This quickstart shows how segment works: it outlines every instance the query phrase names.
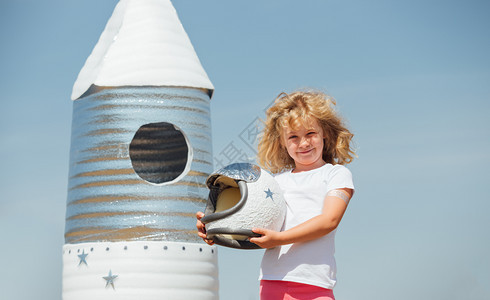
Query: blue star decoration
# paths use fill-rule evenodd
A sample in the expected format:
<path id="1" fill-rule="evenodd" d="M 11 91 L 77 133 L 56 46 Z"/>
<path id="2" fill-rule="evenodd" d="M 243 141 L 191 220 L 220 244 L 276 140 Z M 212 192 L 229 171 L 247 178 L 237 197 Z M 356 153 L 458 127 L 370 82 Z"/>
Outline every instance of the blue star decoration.
<path id="1" fill-rule="evenodd" d="M 83 254 L 78 255 L 78 256 L 80 260 L 79 264 L 78 264 L 79 266 L 83 263 L 88 266 L 87 261 L 86 263 L 86 258 L 88 255 L 89 254 L 85 254 L 84 251 L 84 249 L 82 253 Z"/>
<path id="2" fill-rule="evenodd" d="M 273 196 L 274 193 L 268 188 L 268 189 L 264 191 L 266 194 L 266 199 L 270 197 L 272 201 L 274 201 Z"/>
<path id="3" fill-rule="evenodd" d="M 114 285 L 114 281 L 118 276 L 119 275 L 114 275 L 112 274 L 112 270 L 110 270 L 108 276 L 106 276 L 102 277 L 106 280 L 106 288 L 109 284 L 111 285 L 113 289 L 115 289 Z"/>

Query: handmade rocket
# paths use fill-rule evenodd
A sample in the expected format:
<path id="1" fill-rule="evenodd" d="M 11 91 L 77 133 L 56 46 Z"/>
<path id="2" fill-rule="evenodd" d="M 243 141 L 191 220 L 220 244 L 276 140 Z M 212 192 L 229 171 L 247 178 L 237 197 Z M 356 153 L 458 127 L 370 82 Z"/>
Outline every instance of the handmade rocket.
<path id="1" fill-rule="evenodd" d="M 120 0 L 99 40 L 79 74 L 73 88 L 73 114 L 68 195 L 66 215 L 65 244 L 63 248 L 63 300 L 124 299 L 218 299 L 217 249 L 202 242 L 195 232 L 195 212 L 204 209 L 208 192 L 205 182 L 208 175 L 213 171 L 211 139 L 210 100 L 213 88 L 172 5 L 169 0 Z"/>

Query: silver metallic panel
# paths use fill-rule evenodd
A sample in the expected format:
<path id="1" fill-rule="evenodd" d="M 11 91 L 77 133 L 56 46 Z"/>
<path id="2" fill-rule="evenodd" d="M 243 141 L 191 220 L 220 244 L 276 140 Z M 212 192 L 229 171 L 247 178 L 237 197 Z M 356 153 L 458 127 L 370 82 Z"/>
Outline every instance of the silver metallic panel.
<path id="1" fill-rule="evenodd" d="M 208 191 L 204 182 L 212 170 L 211 128 L 209 95 L 202 89 L 171 87 L 122 87 L 103 89 L 96 93 L 79 99 L 73 103 L 73 119 L 65 235 L 65 243 L 130 240 L 159 240 L 191 242 L 202 242 L 196 233 L 194 212 L 204 209 Z M 158 183 L 149 182 L 141 178 L 134 169 L 130 155 L 130 144 L 139 128 L 145 124 L 164 122 L 175 125 L 185 136 L 190 154 L 187 159 L 188 164 L 184 170 L 173 170 L 174 163 L 163 164 L 159 171 L 174 172 L 168 176 L 176 179 L 170 182 Z M 145 155 L 139 163 L 151 173 L 154 164 L 153 160 L 158 160 L 158 153 L 154 155 Z M 186 151 L 186 147 L 170 146 L 171 151 Z M 172 139 L 160 138 L 157 143 L 172 143 Z M 163 144 L 158 150 L 171 158 Z M 181 155 L 179 159 L 185 163 L 186 157 Z M 145 139 L 137 142 L 145 143 Z"/>

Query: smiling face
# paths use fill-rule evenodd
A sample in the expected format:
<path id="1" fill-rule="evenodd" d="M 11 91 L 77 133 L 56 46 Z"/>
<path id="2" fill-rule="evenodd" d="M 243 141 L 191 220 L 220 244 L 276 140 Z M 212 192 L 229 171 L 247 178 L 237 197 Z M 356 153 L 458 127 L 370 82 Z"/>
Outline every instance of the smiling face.
<path id="1" fill-rule="evenodd" d="M 288 126 L 283 127 L 283 131 L 282 142 L 288 153 L 295 163 L 295 168 L 292 172 L 297 172 L 313 170 L 326 164 L 322 157 L 324 142 L 324 136 L 323 131 L 317 120 L 312 119 L 306 124 L 298 124 L 294 129 Z"/>

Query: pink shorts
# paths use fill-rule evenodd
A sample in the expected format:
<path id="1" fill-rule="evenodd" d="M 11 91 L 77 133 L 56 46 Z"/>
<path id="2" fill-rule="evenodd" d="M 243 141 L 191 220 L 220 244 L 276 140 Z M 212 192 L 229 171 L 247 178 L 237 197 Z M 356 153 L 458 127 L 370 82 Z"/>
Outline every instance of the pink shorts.
<path id="1" fill-rule="evenodd" d="M 335 300 L 332 290 L 316 286 L 294 282 L 275 280 L 261 280 L 260 285 L 260 299 L 263 300 L 329 300 Z"/>

